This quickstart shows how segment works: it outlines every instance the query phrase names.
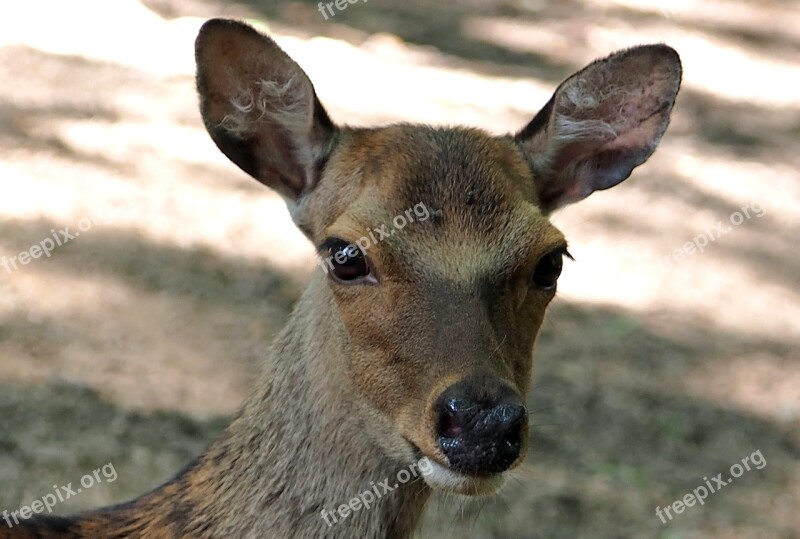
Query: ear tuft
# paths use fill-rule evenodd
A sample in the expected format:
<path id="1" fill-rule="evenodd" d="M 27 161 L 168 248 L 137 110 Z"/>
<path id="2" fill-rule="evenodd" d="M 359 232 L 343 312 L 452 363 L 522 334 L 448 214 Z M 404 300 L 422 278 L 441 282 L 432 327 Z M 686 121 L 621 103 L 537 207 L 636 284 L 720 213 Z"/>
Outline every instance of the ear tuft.
<path id="1" fill-rule="evenodd" d="M 666 129 L 681 81 L 681 66 L 678 54 L 667 45 L 647 45 L 624 50 L 592 63 L 563 82 L 545 107 L 515 138 L 530 162 L 543 210 L 547 211 L 583 199 L 595 191 L 609 188 L 626 179 L 634 168 L 649 159 Z"/>

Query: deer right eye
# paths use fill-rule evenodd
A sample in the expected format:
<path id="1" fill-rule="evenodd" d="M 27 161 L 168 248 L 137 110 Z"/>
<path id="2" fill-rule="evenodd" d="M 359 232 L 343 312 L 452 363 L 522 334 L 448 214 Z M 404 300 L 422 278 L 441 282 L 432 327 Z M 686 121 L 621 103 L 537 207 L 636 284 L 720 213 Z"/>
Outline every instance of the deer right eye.
<path id="1" fill-rule="evenodd" d="M 369 262 L 365 255 L 360 248 L 343 240 L 334 239 L 326 242 L 323 250 L 326 254 L 330 271 L 335 280 L 342 282 L 354 282 L 368 277 L 372 274 Z"/>

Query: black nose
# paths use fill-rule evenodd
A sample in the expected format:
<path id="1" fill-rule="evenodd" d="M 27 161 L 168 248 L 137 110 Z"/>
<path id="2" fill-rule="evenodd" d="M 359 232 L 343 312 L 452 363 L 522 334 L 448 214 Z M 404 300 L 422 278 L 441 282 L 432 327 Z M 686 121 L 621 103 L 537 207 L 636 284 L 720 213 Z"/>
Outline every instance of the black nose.
<path id="1" fill-rule="evenodd" d="M 508 469 L 519 457 L 522 445 L 522 435 L 526 418 L 526 410 L 516 393 L 509 388 L 501 387 L 493 390 L 479 389 L 468 382 L 459 382 L 446 390 L 437 400 L 438 422 L 438 443 L 454 470 L 470 474 L 486 474 L 499 473 Z"/>

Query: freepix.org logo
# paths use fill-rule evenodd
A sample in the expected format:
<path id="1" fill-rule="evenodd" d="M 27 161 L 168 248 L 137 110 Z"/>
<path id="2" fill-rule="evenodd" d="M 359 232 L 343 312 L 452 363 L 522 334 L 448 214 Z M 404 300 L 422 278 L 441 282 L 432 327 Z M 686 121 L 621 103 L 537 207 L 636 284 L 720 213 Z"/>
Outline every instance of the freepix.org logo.
<path id="1" fill-rule="evenodd" d="M 332 510 L 323 509 L 320 515 L 325 523 L 329 527 L 344 520 L 354 513 L 363 509 L 367 510 L 371 508 L 374 503 L 401 486 L 432 471 L 432 463 L 426 456 L 406 467 L 399 470 L 395 478 L 395 482 L 391 484 L 391 479 L 387 478 L 377 483 L 370 481 L 370 488 L 363 491 L 357 496 L 351 498 L 347 504 L 343 504 Z"/>
<path id="2" fill-rule="evenodd" d="M 416 221 L 423 222 L 430 218 L 431 213 L 425 204 L 421 202 L 394 217 L 389 224 L 382 224 L 378 227 L 366 229 L 367 234 L 363 236 L 350 245 L 331 254 L 325 258 L 320 258 L 318 263 L 326 274 L 333 269 L 333 263 L 344 264 L 348 259 L 356 256 L 360 253 L 365 253 L 370 247 L 391 236 L 397 231 L 401 230 L 407 225 Z"/>

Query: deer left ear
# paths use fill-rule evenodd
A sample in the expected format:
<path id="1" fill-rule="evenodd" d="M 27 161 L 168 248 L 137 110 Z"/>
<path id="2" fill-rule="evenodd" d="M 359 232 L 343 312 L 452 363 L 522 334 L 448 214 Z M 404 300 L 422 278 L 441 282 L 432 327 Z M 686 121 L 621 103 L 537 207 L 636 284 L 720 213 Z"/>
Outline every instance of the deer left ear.
<path id="1" fill-rule="evenodd" d="M 313 190 L 320 180 L 320 169 L 335 145 L 337 129 L 318 100 L 311 81 L 302 69 L 270 38 L 261 34 L 249 25 L 233 20 L 212 19 L 203 25 L 196 40 L 197 84 L 202 117 L 210 136 L 224 154 L 243 170 L 262 183 L 274 189 L 290 200 L 296 200 Z"/>
<path id="2" fill-rule="evenodd" d="M 595 191 L 610 188 L 626 179 L 634 168 L 646 161 L 652 154 L 666 129 L 681 82 L 681 64 L 677 51 L 665 45 L 646 45 L 625 50 L 593 63 L 570 77 L 560 85 L 549 102 L 524 129 L 513 137 L 523 151 L 533 172 L 536 188 L 543 211 L 550 212 L 559 207 L 585 198 Z"/>

